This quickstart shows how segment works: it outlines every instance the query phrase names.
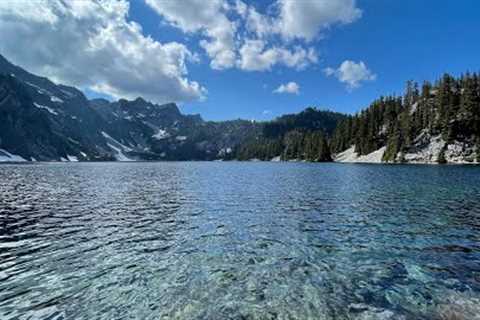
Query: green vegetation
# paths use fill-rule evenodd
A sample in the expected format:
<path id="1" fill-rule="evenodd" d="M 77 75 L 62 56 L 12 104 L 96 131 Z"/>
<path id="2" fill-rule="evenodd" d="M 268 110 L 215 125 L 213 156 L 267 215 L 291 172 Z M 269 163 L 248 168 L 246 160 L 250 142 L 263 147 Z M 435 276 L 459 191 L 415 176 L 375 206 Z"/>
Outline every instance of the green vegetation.
<path id="1" fill-rule="evenodd" d="M 467 73 L 457 78 L 445 73 L 436 83 L 425 82 L 420 86 L 412 81 L 408 81 L 404 95 L 380 97 L 367 108 L 352 116 L 330 111 L 308 108 L 297 114 L 288 114 L 268 122 L 260 122 L 240 120 L 215 122 L 205 121 L 198 115 L 183 115 L 175 104 L 155 105 L 140 98 L 130 101 L 122 99 L 113 103 L 103 99 L 88 100 L 81 92 L 74 88 L 55 84 L 47 79 L 33 75 L 11 64 L 0 55 L 0 121 L 2 128 L 0 135 L 0 148 L 27 159 L 48 160 L 60 160 L 71 155 L 83 161 L 94 160 L 112 160 L 124 155 L 139 160 L 247 160 L 251 159 L 268 160 L 274 159 L 321 162 L 330 161 L 337 154 L 354 146 L 357 155 L 367 155 L 380 149 L 384 149 L 382 161 L 389 162 L 419 161 L 444 163 L 451 161 L 480 161 L 480 79 L 478 74 Z M 53 96 L 62 99 L 61 104 L 52 100 Z M 347 156 L 355 157 L 350 152 Z"/>
<path id="2" fill-rule="evenodd" d="M 478 149 L 480 145 L 480 82 L 478 74 L 467 74 L 457 78 L 446 74 L 434 84 L 425 81 L 421 87 L 413 81 L 408 81 L 404 95 L 382 97 L 375 101 L 367 108 L 352 116 L 309 108 L 298 114 L 286 115 L 263 124 L 262 133 L 235 148 L 234 158 L 241 160 L 255 159 L 268 160 L 280 156 L 282 160 L 331 161 L 332 155 L 343 151 L 354 145 L 358 155 L 366 155 L 385 146 L 383 161 L 392 162 L 405 162 L 404 155 L 415 145 L 427 142 L 433 137 L 441 137 L 447 144 L 456 141 L 466 142 Z M 437 162 L 442 163 L 446 162 L 445 156 L 446 146 L 440 150 Z M 480 152 L 476 153 L 480 161 Z"/>
<path id="3" fill-rule="evenodd" d="M 411 81 L 407 82 L 406 92 L 403 97 L 388 96 L 380 98 L 365 110 L 340 122 L 330 142 L 330 146 L 332 153 L 340 152 L 355 144 L 355 151 L 362 155 L 368 154 L 386 145 L 383 161 L 399 162 L 403 161 L 403 156 L 421 135 L 435 136 L 440 135 L 448 144 L 455 140 L 471 142 L 478 145 L 478 139 L 480 135 L 480 83 L 478 74 L 471 74 L 467 73 L 456 79 L 450 75 L 446 74 L 433 85 L 425 81 L 420 91 L 418 84 Z M 445 150 L 442 150 L 439 156 L 438 162 L 445 162 Z"/>
<path id="4" fill-rule="evenodd" d="M 263 160 L 271 160 L 272 158 L 280 156 L 281 160 L 302 160 L 315 162 L 332 161 L 328 140 L 331 135 L 340 121 L 348 118 L 345 115 L 329 111 L 319 110 L 312 108 L 308 108 L 299 114 L 285 115 L 272 121 L 263 124 L 262 133 L 259 137 L 251 139 L 237 148 L 235 154 L 236 158 L 240 160 L 256 159 Z"/>

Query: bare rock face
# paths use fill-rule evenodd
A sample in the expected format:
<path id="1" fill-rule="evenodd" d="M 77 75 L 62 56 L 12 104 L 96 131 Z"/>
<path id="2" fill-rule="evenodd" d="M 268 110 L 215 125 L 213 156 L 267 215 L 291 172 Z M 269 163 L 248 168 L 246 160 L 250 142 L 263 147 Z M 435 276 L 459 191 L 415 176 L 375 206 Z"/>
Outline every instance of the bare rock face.
<path id="1" fill-rule="evenodd" d="M 403 155 L 403 161 L 409 163 L 438 163 L 443 156 L 444 163 L 455 163 L 460 164 L 477 163 L 477 151 L 473 138 L 467 138 L 462 141 L 456 140 L 448 144 L 440 135 L 432 135 L 425 131 L 423 131 L 414 141 L 412 145 L 404 155 L 398 154 L 396 159 L 400 160 Z"/>
<path id="2" fill-rule="evenodd" d="M 405 154 L 398 153 L 395 160 L 399 163 L 438 164 L 443 157 L 445 163 L 460 164 L 478 164 L 478 159 L 477 155 L 480 151 L 476 146 L 472 137 L 461 141 L 456 140 L 449 144 L 443 139 L 441 135 L 432 135 L 424 130 L 413 142 Z M 339 162 L 364 163 L 379 163 L 383 162 L 382 157 L 385 150 L 385 146 L 367 155 L 358 155 L 355 151 L 355 145 L 348 149 L 334 156 L 334 161 Z"/>
<path id="3" fill-rule="evenodd" d="M 72 87 L 56 84 L 46 78 L 36 76 L 11 63 L 0 55 L 0 151 L 0 160 L 11 161 L 18 159 L 45 161 L 91 161 L 114 160 L 122 161 L 143 160 L 211 160 L 231 156 L 225 150 L 231 150 L 237 145 L 259 133 L 259 124 L 241 120 L 220 122 L 207 122 L 197 115 L 183 115 L 174 103 L 157 105 L 140 98 L 130 101 L 123 99 L 112 103 L 104 99 L 88 100 L 82 92 Z"/>
<path id="4" fill-rule="evenodd" d="M 410 163 L 438 163 L 438 160 L 442 151 L 445 147 L 446 143 L 440 135 L 433 136 L 424 130 L 414 141 L 412 145 L 408 150 L 403 156 L 403 161 Z M 401 159 L 399 158 L 403 155 L 397 155 L 397 159 Z"/>
<path id="5" fill-rule="evenodd" d="M 464 141 L 455 141 L 451 144 L 447 145 L 445 152 L 445 158 L 448 163 L 466 163 L 464 164 L 473 163 L 477 163 L 477 154 L 479 151 L 471 139 Z"/>

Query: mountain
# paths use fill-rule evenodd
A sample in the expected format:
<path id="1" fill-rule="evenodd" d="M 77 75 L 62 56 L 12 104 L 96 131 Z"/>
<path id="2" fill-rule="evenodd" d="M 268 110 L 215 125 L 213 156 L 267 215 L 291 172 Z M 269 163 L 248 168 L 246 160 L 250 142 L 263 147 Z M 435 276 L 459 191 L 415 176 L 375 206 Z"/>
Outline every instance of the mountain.
<path id="1" fill-rule="evenodd" d="M 480 163 L 480 79 L 478 74 L 472 74 L 468 73 L 456 78 L 446 74 L 434 84 L 425 81 L 420 89 L 416 83 L 409 80 L 404 97 L 384 97 L 372 103 L 370 107 L 356 115 L 350 117 L 339 123 L 330 143 L 332 153 L 336 153 L 335 160 L 346 162 L 381 162 L 412 163 Z"/>
<path id="2" fill-rule="evenodd" d="M 109 161 L 170 160 L 277 160 L 357 162 L 432 163 L 480 163 L 480 78 L 478 74 L 466 74 L 456 78 L 446 74 L 433 84 L 425 82 L 420 90 L 418 84 L 409 81 L 404 96 L 382 97 L 354 116 L 310 108 L 296 114 L 285 115 L 268 122 L 256 122 L 241 120 L 217 122 L 205 121 L 198 115 L 183 115 L 174 103 L 159 105 L 138 98 L 131 101 L 123 99 L 113 102 L 102 99 L 88 100 L 82 92 L 73 87 L 53 83 L 49 79 L 32 74 L 12 64 L 0 55 L 0 161 Z"/>
<path id="3" fill-rule="evenodd" d="M 73 88 L 64 86 L 58 86 L 44 78 L 37 77 L 9 64 L 2 58 L 0 64 L 0 70 L 4 73 L 0 77 L 0 121 L 1 125 L 0 140 L 1 148 L 28 160 L 58 160 L 76 157 L 83 160 L 92 159 L 108 159 L 108 153 L 104 152 L 101 146 L 106 147 L 101 136 L 95 129 L 102 123 L 102 119 L 89 107 L 89 102 L 81 92 Z"/>
<path id="4" fill-rule="evenodd" d="M 409 81 L 404 95 L 383 97 L 373 102 L 369 107 L 355 115 L 346 115 L 309 108 L 298 114 L 283 116 L 271 122 L 263 124 L 263 134 L 237 147 L 236 158 L 243 160 L 254 158 L 261 160 L 287 160 L 386 163 L 447 163 L 476 164 L 480 163 L 480 75 L 467 73 L 457 78 L 447 74 L 433 84 L 424 81 L 421 90 L 416 82 Z"/>
<path id="5" fill-rule="evenodd" d="M 207 160 L 222 159 L 229 156 L 235 146 L 260 133 L 260 125 L 249 121 L 241 120 L 221 122 L 204 121 L 199 115 L 182 115 L 175 104 L 156 105 L 139 98 L 132 101 L 122 99 L 115 102 L 100 99 L 88 100 L 82 92 L 72 87 L 56 84 L 46 78 L 36 76 L 9 62 L 0 55 L 0 159 L 5 161 L 22 159 L 36 161 L 93 161 L 116 160 L 124 161 L 137 160 Z"/>
<path id="6" fill-rule="evenodd" d="M 235 151 L 235 158 L 242 160 L 254 159 L 263 160 L 301 160 L 319 162 L 332 161 L 328 140 L 332 135 L 339 122 L 348 119 L 346 115 L 330 111 L 320 110 L 313 108 L 308 108 L 297 114 L 291 114 L 282 116 L 272 121 L 268 122 L 262 123 L 262 133 L 238 146 Z"/>

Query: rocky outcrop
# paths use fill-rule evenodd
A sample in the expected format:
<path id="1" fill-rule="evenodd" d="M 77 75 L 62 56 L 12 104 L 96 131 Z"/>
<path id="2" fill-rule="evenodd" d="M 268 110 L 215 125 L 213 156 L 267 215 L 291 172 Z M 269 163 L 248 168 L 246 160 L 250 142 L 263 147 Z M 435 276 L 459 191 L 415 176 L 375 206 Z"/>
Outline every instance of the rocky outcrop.
<path id="1" fill-rule="evenodd" d="M 396 163 L 429 164 L 447 163 L 452 164 L 478 164 L 478 150 L 472 138 L 461 141 L 456 140 L 450 143 L 445 142 L 440 134 L 432 136 L 425 131 L 419 135 L 405 153 L 398 153 L 395 160 Z M 380 163 L 385 162 L 383 156 L 386 150 L 385 146 L 367 155 L 358 155 L 355 151 L 355 145 L 333 157 L 335 162 L 356 163 Z"/>
<path id="2" fill-rule="evenodd" d="M 12 64 L 0 55 L 0 161 L 94 161 L 177 160 L 222 160 L 258 158 L 264 160 L 332 161 L 331 150 L 342 151 L 333 156 L 335 162 L 380 163 L 386 160 L 403 163 L 479 163 L 480 156 L 478 132 L 478 120 L 466 121 L 468 112 L 460 112 L 448 122 L 447 130 L 439 130 L 438 125 L 446 123 L 438 121 L 435 108 L 425 110 L 425 104 L 414 103 L 399 115 L 395 113 L 398 100 L 380 101 L 385 104 L 389 101 L 395 105 L 384 106 L 385 119 L 372 121 L 383 113 L 374 108 L 370 117 L 353 119 L 343 114 L 309 108 L 297 114 L 285 115 L 273 121 L 263 123 L 241 120 L 217 122 L 204 121 L 199 115 L 183 115 L 175 103 L 158 105 L 139 98 L 130 101 L 123 99 L 113 102 L 103 99 L 88 100 L 82 92 L 73 87 L 53 83 L 49 79 L 32 74 Z M 422 120 L 426 111 L 430 111 L 431 125 L 419 124 L 415 131 L 403 129 L 414 123 L 410 119 Z M 435 93 L 432 89 L 426 102 L 434 104 Z M 440 132 L 449 136 L 451 141 L 445 141 Z M 394 112 L 394 120 L 386 120 Z M 411 136 L 418 133 L 417 137 L 411 141 Z M 358 145 L 346 148 L 353 143 Z"/>
<path id="3" fill-rule="evenodd" d="M 448 163 L 469 164 L 478 164 L 479 155 L 478 155 L 480 151 L 475 145 L 472 141 L 465 141 L 461 142 L 459 141 L 455 141 L 452 143 L 447 145 L 447 147 L 444 153 L 445 158 Z"/>
<path id="4" fill-rule="evenodd" d="M 396 160 L 400 162 L 419 163 L 438 163 L 442 152 L 446 146 L 446 142 L 442 139 L 441 135 L 432 136 L 426 132 L 422 132 L 414 141 L 412 145 L 405 154 L 398 153 Z"/>
<path id="5" fill-rule="evenodd" d="M 441 135 L 430 135 L 427 131 L 423 131 L 414 141 L 412 145 L 405 154 L 397 154 L 397 161 L 412 163 L 446 163 L 469 164 L 473 164 L 477 163 L 477 151 L 473 138 L 465 138 L 463 141 L 455 140 L 449 143 L 444 140 Z"/>
<path id="6" fill-rule="evenodd" d="M 34 75 L 10 63 L 0 55 L 0 147 L 3 151 L 0 155 L 0 161 L 15 161 L 19 159 L 45 161 L 91 161 L 114 160 L 121 161 L 144 160 L 211 160 L 231 157 L 231 151 L 237 145 L 257 134 L 260 125 L 247 121 L 206 122 L 198 115 L 183 115 L 174 103 L 159 105 L 138 98 L 131 101 L 123 99 L 112 103 L 104 99 L 88 100 L 82 92 L 72 87 L 56 84 L 45 78 Z"/>

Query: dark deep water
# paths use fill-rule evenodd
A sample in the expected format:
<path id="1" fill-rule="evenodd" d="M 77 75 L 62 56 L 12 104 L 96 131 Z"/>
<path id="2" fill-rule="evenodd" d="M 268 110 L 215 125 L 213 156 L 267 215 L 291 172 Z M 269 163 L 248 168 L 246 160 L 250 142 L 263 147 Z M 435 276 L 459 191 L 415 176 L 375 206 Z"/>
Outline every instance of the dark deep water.
<path id="1" fill-rule="evenodd" d="M 0 319 L 442 319 L 442 315 L 456 313 L 466 319 L 480 319 L 480 166 L 403 166 L 285 163 L 187 163 L 69 163 L 0 166 Z"/>

